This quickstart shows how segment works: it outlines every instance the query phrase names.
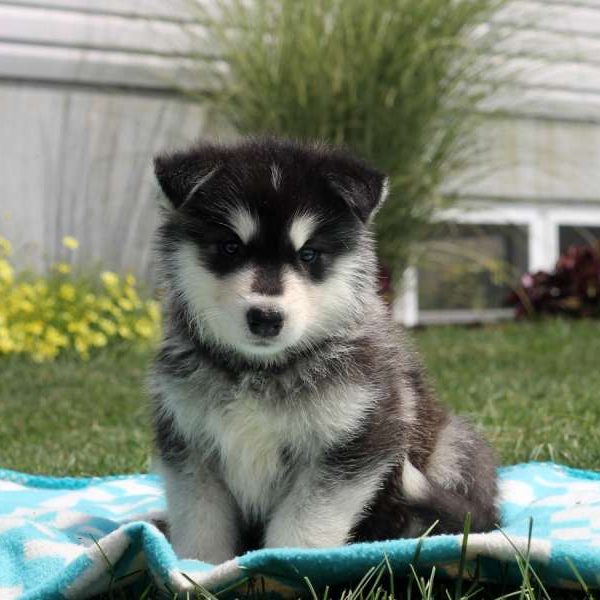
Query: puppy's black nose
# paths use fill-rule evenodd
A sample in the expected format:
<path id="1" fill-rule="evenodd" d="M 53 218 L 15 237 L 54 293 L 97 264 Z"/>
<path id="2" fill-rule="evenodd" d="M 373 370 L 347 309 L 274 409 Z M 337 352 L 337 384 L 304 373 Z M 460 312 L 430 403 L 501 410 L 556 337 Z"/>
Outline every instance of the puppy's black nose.
<path id="1" fill-rule="evenodd" d="M 282 328 L 283 324 L 283 314 L 276 310 L 270 309 L 252 308 L 247 311 L 247 321 L 250 331 L 257 336 L 266 337 L 274 337 L 278 335 Z"/>

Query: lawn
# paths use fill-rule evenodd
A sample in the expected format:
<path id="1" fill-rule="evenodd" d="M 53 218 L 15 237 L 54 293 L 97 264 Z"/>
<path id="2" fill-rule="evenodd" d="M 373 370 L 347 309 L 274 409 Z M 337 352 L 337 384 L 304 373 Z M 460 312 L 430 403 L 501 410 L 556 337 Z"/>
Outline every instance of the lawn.
<path id="1" fill-rule="evenodd" d="M 413 333 L 439 397 L 457 411 L 468 414 L 484 427 L 504 464 L 530 460 L 552 460 L 578 467 L 600 468 L 600 368 L 600 322 L 547 321 L 539 323 L 514 323 L 474 328 L 447 327 L 427 329 Z M 67 475 L 85 475 L 143 471 L 150 467 L 150 442 L 144 381 L 151 351 L 115 348 L 101 352 L 86 362 L 66 357 L 49 364 L 34 364 L 25 359 L 0 358 L 0 466 L 30 472 Z"/>

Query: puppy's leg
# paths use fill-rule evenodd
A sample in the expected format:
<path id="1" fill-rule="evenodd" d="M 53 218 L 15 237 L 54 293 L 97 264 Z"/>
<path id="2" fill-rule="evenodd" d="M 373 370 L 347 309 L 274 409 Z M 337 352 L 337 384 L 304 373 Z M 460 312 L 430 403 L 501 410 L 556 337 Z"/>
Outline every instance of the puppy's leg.
<path id="1" fill-rule="evenodd" d="M 353 528 L 376 493 L 382 477 L 381 469 L 368 474 L 363 474 L 350 480 L 335 480 L 330 473 L 307 472 L 297 479 L 290 492 L 275 510 L 266 528 L 265 547 L 302 547 L 313 548 L 343 545 L 348 542 Z"/>
<path id="2" fill-rule="evenodd" d="M 191 558 L 214 564 L 218 564 L 235 556 L 239 538 L 238 523 L 238 511 L 231 494 L 208 466 L 194 465 L 194 470 L 187 466 L 177 467 L 162 464 L 159 470 L 164 479 L 167 499 L 170 536 L 176 554 L 181 558 Z"/>

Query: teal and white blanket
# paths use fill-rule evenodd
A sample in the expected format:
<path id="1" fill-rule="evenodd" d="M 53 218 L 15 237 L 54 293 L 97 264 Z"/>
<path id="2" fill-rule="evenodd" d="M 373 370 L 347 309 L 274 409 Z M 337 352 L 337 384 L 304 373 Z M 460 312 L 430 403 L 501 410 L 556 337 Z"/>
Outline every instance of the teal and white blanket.
<path id="1" fill-rule="evenodd" d="M 367 570 L 387 558 L 396 576 L 407 575 L 417 553 L 417 569 L 428 570 L 435 564 L 438 572 L 451 576 L 458 573 L 462 536 L 433 536 L 421 541 L 413 539 L 364 544 L 320 550 L 280 549 L 254 551 L 217 566 L 190 560 L 178 560 L 157 524 L 164 518 L 164 498 L 160 480 L 152 474 L 83 479 L 38 477 L 0 469 L 0 599 L 84 598 L 136 580 L 146 586 L 150 580 L 172 592 L 191 590 L 195 582 L 207 589 L 219 592 L 240 582 L 265 578 L 270 589 L 303 588 L 306 576 L 315 587 L 347 583 L 364 575 Z M 544 463 L 529 463 L 501 469 L 502 491 L 502 529 L 488 534 L 473 534 L 468 537 L 467 570 L 484 580 L 521 581 L 518 562 L 527 558 L 546 586 L 579 587 L 578 575 L 591 587 L 600 588 L 600 473 L 587 472 Z"/>

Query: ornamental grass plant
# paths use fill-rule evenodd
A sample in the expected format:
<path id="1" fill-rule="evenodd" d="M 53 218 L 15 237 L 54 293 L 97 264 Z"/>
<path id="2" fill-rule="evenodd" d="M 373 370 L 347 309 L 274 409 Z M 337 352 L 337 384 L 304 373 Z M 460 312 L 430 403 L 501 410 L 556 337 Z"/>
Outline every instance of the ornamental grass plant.
<path id="1" fill-rule="evenodd" d="M 501 0 L 313 0 L 214 0 L 197 18 L 207 24 L 208 36 L 197 40 L 198 55 L 215 54 L 224 60 L 225 68 L 214 70 L 215 81 L 208 99 L 216 117 L 222 118 L 240 134 L 272 134 L 295 138 L 319 140 L 346 146 L 391 175 L 392 193 L 376 219 L 381 259 L 398 273 L 407 260 L 413 242 L 420 238 L 435 209 L 444 203 L 439 187 L 483 154 L 475 141 L 479 105 L 494 92 L 491 63 L 481 59 L 497 40 L 493 28 L 485 25 L 505 2 Z M 201 61 L 197 78 L 206 78 L 206 60 Z M 196 12 L 201 3 L 190 1 Z"/>

